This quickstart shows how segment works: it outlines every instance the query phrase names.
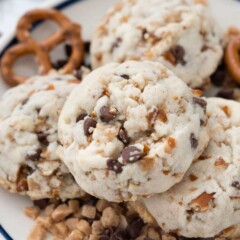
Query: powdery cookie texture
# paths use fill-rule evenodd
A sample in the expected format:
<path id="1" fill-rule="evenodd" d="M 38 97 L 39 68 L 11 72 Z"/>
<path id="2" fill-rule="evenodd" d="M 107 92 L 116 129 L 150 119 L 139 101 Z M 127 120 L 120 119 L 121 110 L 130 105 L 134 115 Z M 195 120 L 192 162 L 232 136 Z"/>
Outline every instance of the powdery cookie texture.
<path id="1" fill-rule="evenodd" d="M 92 66 L 95 68 L 110 62 L 123 62 L 127 60 L 148 60 L 160 62 L 172 70 L 191 87 L 205 87 L 209 81 L 209 77 L 215 70 L 223 54 L 223 50 L 221 40 L 222 36 L 218 28 L 212 18 L 206 5 L 193 3 L 193 1 L 175 0 L 168 1 L 164 0 L 124 0 L 109 11 L 103 22 L 99 26 L 96 31 L 92 40 L 91 51 Z"/>
<path id="2" fill-rule="evenodd" d="M 216 98 L 209 98 L 207 108 L 209 131 L 210 129 L 210 141 L 207 148 L 198 160 L 194 162 L 181 182 L 168 191 L 162 194 L 156 195 L 149 199 L 143 200 L 148 210 L 153 216 L 161 227 L 168 232 L 175 232 L 180 235 L 188 237 L 213 237 L 223 231 L 225 235 L 230 233 L 235 228 L 229 227 L 240 222 L 240 181 L 239 177 L 240 167 L 240 104 L 233 101 Z"/>
<path id="3" fill-rule="evenodd" d="M 113 63 L 98 69 L 89 74 L 81 85 L 74 90 L 65 104 L 59 119 L 59 137 L 63 146 L 59 148 L 59 154 L 81 187 L 87 192 L 97 197 L 117 202 L 130 200 L 134 200 L 139 196 L 146 196 L 165 191 L 176 183 L 180 181 L 194 159 L 200 155 L 208 142 L 208 132 L 205 126 L 206 120 L 205 110 L 207 101 L 193 95 L 191 90 L 187 85 L 161 64 L 152 62 L 138 62 L 130 61 L 123 64 Z"/>
<path id="4" fill-rule="evenodd" d="M 43 77 L 33 77 L 25 83 L 9 90 L 3 95 L 0 101 L 0 176 L 0 185 L 12 192 L 17 192 L 24 195 L 28 195 L 31 199 L 58 198 L 65 199 L 78 197 L 84 194 L 83 190 L 76 184 L 72 176 L 56 154 L 56 150 L 59 143 L 58 139 L 57 124 L 59 115 L 66 98 L 73 89 L 78 85 L 79 81 L 70 75 L 62 76 L 55 75 Z"/>

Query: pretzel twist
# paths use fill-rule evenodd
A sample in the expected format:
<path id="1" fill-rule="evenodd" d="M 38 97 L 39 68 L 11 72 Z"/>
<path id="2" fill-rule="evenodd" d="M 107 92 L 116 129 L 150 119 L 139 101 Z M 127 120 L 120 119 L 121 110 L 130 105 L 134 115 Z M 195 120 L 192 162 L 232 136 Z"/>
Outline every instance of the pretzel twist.
<path id="1" fill-rule="evenodd" d="M 1 60 L 1 71 L 3 79 L 10 85 L 16 85 L 25 81 L 28 78 L 24 76 L 18 76 L 14 74 L 13 68 L 15 61 L 19 58 L 25 55 L 32 54 L 36 56 L 37 61 L 39 65 L 39 74 L 44 75 L 48 73 L 53 67 L 52 66 L 50 57 L 50 53 L 54 48 L 57 45 L 67 40 L 69 40 L 72 46 L 72 52 L 67 63 L 64 67 L 58 71 L 63 74 L 70 73 L 75 69 L 79 68 L 82 62 L 84 53 L 83 48 L 84 48 L 83 43 L 81 39 L 81 29 L 80 25 L 74 23 L 69 20 L 66 16 L 59 12 L 55 10 L 51 9 L 37 9 L 27 13 L 20 19 L 18 23 L 16 32 L 16 36 L 20 43 L 8 49 L 3 56 Z M 51 20 L 55 22 L 60 26 L 60 30 L 41 42 L 37 42 L 36 40 L 31 37 L 29 30 L 34 22 L 42 20 L 47 20 L 45 19 Z"/>
<path id="2" fill-rule="evenodd" d="M 239 33 L 231 36 L 226 48 L 225 53 L 225 62 L 228 70 L 231 76 L 236 82 L 240 84 L 240 54 L 239 56 L 240 48 L 240 33 Z"/>

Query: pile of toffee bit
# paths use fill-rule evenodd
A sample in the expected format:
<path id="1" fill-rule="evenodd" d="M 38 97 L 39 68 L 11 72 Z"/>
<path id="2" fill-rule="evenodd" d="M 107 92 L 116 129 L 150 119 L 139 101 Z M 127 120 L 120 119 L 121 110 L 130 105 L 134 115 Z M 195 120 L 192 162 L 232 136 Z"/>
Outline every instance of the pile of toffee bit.
<path id="1" fill-rule="evenodd" d="M 123 203 L 112 203 L 105 200 L 99 200 L 88 195 L 87 197 L 79 199 L 69 200 L 65 202 L 61 202 L 56 200 L 40 200 L 34 202 L 34 206 L 25 208 L 25 214 L 29 217 L 35 220 L 35 225 L 29 235 L 28 240 L 44 240 L 50 235 L 52 240 L 124 240 L 162 240 L 160 239 L 171 240 L 173 238 L 167 235 L 162 235 L 160 228 L 153 224 L 146 224 L 131 207 L 130 205 Z"/>

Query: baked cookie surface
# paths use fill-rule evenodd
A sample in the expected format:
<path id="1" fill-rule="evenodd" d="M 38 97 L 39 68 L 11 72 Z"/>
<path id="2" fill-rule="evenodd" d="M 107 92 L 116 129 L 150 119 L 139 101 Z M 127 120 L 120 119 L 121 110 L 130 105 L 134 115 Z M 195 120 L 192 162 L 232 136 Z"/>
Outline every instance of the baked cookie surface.
<path id="1" fill-rule="evenodd" d="M 69 93 L 78 85 L 79 81 L 70 75 L 63 76 L 59 75 L 42 77 L 33 77 L 25 83 L 11 89 L 6 92 L 2 97 L 0 101 L 0 176 L 0 185 L 12 192 L 17 192 L 21 194 L 26 195 L 33 199 L 54 198 L 67 199 L 82 196 L 84 193 L 76 183 L 66 167 L 56 154 L 56 149 L 59 144 L 57 130 L 57 124 L 59 115 L 63 105 Z"/>
<path id="2" fill-rule="evenodd" d="M 91 51 L 91 58 L 93 67 L 95 68 L 110 62 L 123 62 L 127 60 L 134 60 L 139 61 L 144 60 L 148 60 L 160 62 L 170 69 L 190 86 L 194 88 L 204 88 L 208 83 L 209 77 L 215 70 L 223 54 L 223 48 L 221 42 L 222 37 L 215 23 L 209 13 L 206 5 L 193 3 L 192 1 L 176 0 L 167 1 L 165 0 L 124 0 L 110 11 L 97 29 L 92 40 Z"/>
<path id="3" fill-rule="evenodd" d="M 165 232 L 175 232 L 180 235 L 188 237 L 212 237 L 217 236 L 222 230 L 226 236 L 231 235 L 231 231 L 235 230 L 231 226 L 238 224 L 240 220 L 239 200 L 240 192 L 239 175 L 240 169 L 239 165 L 240 159 L 240 104 L 237 102 L 216 98 L 209 98 L 207 108 L 208 122 L 210 133 L 210 141 L 208 146 L 198 160 L 193 163 L 181 182 L 165 193 L 153 196 L 149 199 L 145 199 L 144 202 L 147 209 L 153 216 Z"/>
<path id="4" fill-rule="evenodd" d="M 180 181 L 194 159 L 200 155 L 208 142 L 208 131 L 205 126 L 206 122 L 206 101 L 199 97 L 195 96 L 187 85 L 161 64 L 152 62 L 138 62 L 130 61 L 123 64 L 113 63 L 97 69 L 87 76 L 82 84 L 74 90 L 64 105 L 59 121 L 59 137 L 62 144 L 59 148 L 59 154 L 81 187 L 87 192 L 97 197 L 112 201 L 121 201 L 134 200 L 139 196 L 146 196 L 165 191 L 175 184 Z"/>

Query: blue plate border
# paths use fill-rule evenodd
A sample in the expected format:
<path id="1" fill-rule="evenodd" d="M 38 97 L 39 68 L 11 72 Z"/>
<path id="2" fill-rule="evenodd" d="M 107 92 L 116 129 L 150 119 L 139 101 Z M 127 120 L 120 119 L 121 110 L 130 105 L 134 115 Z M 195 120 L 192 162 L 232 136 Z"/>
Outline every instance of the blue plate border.
<path id="1" fill-rule="evenodd" d="M 87 0 L 69 0 L 67 1 L 62 3 L 55 6 L 54 8 L 61 10 L 62 9 L 66 8 L 68 6 L 77 2 L 85 1 Z M 13 240 L 9 234 L 3 227 L 0 223 L 0 237 L 2 237 L 6 240 Z M 0 55 L 0 58 L 6 50 L 8 48 L 12 45 L 17 43 L 17 41 L 15 37 L 6 47 L 2 52 Z"/>

